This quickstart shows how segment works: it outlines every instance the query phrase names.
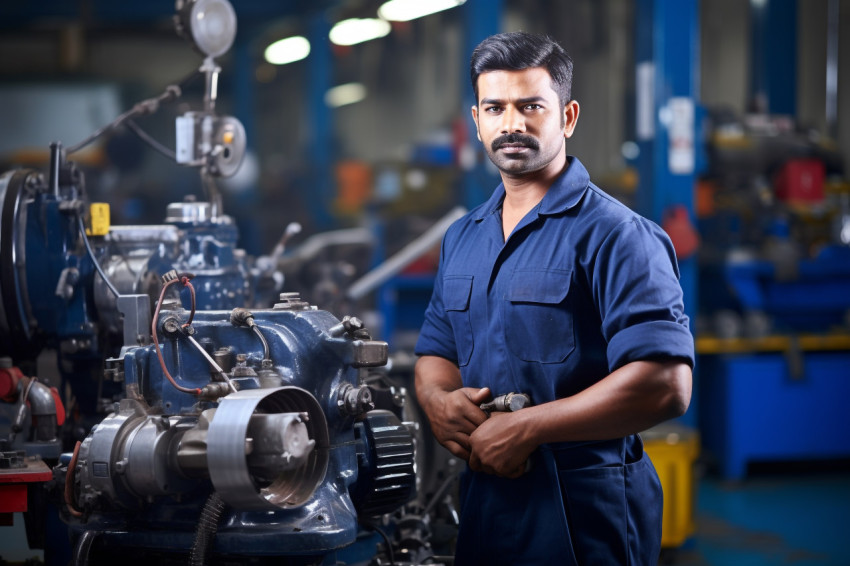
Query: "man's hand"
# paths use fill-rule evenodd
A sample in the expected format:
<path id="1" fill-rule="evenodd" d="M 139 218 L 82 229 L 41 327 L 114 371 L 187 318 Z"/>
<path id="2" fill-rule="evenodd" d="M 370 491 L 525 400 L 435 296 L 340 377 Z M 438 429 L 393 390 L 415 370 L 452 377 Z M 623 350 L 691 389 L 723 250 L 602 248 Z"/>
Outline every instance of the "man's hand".
<path id="1" fill-rule="evenodd" d="M 426 409 L 433 433 L 438 441 L 457 457 L 468 460 L 470 455 L 470 444 L 469 437 L 477 427 L 487 420 L 487 415 L 478 405 L 490 399 L 491 395 L 488 388 L 479 389 L 466 387 L 454 391 L 435 394 L 431 399 L 430 408 Z"/>
<path id="2" fill-rule="evenodd" d="M 537 446 L 525 436 L 527 427 L 521 424 L 522 411 L 512 413 L 500 412 L 493 412 L 489 419 L 474 430 L 470 436 L 470 450 L 469 465 L 473 470 L 510 478 L 516 478 L 525 473 L 528 458 Z"/>
<path id="3" fill-rule="evenodd" d="M 483 422 L 487 419 L 487 415 L 478 405 L 489 400 L 491 396 L 489 388 L 463 388 L 459 367 L 454 363 L 438 356 L 421 356 L 417 362 L 415 368 L 415 383 L 417 398 L 427 416 L 436 439 L 454 455 L 465 460 L 469 459 L 469 435 Z"/>

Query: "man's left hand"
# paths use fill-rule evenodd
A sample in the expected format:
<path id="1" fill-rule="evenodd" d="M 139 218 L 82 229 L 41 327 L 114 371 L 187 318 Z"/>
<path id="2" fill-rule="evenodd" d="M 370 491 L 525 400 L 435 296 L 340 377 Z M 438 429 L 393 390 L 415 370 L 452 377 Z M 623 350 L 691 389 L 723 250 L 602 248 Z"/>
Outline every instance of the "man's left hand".
<path id="1" fill-rule="evenodd" d="M 520 412 L 511 413 L 495 412 L 470 435 L 470 450 L 469 465 L 472 470 L 488 473 L 509 478 L 516 478 L 525 473 L 527 459 L 536 447 L 526 438 L 525 431 L 528 429 L 520 424 L 521 418 Z"/>

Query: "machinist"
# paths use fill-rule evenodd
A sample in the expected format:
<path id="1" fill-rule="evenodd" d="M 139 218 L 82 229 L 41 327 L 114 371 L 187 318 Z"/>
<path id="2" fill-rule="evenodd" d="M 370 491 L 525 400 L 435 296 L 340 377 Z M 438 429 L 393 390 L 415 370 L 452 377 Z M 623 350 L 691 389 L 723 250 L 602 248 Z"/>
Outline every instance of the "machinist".
<path id="1" fill-rule="evenodd" d="M 684 413 L 690 403 L 694 354 L 675 255 L 669 238 L 656 224 L 637 214 L 594 185 L 581 161 L 566 154 L 566 139 L 574 134 L 580 105 L 571 98 L 572 60 L 559 44 L 547 37 L 518 32 L 490 36 L 475 48 L 471 61 L 471 76 L 476 102 L 471 111 L 479 139 L 503 179 L 488 200 L 453 224 L 443 239 L 438 275 L 417 346 L 416 393 L 438 441 L 469 464 L 461 483 L 461 516 L 455 565 L 656 565 L 660 551 L 662 495 L 657 474 L 636 433 Z M 514 391 L 528 397 L 531 405 L 516 411 L 485 411 L 480 405 Z"/>

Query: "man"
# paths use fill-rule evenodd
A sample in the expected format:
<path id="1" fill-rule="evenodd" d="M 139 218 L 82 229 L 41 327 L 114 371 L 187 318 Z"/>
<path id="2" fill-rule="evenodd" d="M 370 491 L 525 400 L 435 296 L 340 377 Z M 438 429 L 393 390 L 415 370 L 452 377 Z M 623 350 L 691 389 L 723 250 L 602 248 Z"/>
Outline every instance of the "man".
<path id="1" fill-rule="evenodd" d="M 438 275 L 417 346 L 416 393 L 438 441 L 470 465 L 461 485 L 461 521 L 456 550 L 456 565 L 481 564 L 656 565 L 660 550 L 662 497 L 659 480 L 636 433 L 687 411 L 691 393 L 693 349 L 672 245 L 664 232 L 593 185 L 579 159 L 566 155 L 565 140 L 574 133 L 580 105 L 570 98 L 573 62 L 552 39 L 524 33 L 507 33 L 489 37 L 473 51 L 470 75 L 477 100 L 471 115 L 488 156 L 500 171 L 502 181 L 489 200 L 452 225 L 444 237 Z M 484 412 L 479 406 L 493 397 L 515 392 L 529 394 L 533 405 L 514 412 Z"/>

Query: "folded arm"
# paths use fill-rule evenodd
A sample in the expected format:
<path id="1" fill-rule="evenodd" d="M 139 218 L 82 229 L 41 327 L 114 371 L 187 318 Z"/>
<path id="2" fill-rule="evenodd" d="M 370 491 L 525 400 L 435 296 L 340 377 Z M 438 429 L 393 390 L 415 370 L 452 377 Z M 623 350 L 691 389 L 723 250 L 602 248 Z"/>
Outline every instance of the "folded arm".
<path id="1" fill-rule="evenodd" d="M 487 415 L 478 406 L 490 398 L 489 388 L 482 389 L 463 387 L 459 367 L 452 362 L 437 356 L 421 356 L 417 362 L 415 369 L 415 387 L 418 400 L 426 414 L 436 439 L 454 455 L 465 460 L 469 460 L 470 448 L 470 434 L 487 419 Z"/>
<path id="2" fill-rule="evenodd" d="M 599 440 L 617 438 L 640 432 L 659 423 L 682 415 L 688 407 L 691 395 L 692 373 L 689 364 L 672 360 L 663 362 L 637 361 L 625 365 L 590 387 L 575 395 L 512 413 L 499 414 L 483 423 L 470 434 L 469 465 L 473 469 L 510 477 L 522 475 L 527 457 L 542 443 Z"/>

